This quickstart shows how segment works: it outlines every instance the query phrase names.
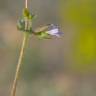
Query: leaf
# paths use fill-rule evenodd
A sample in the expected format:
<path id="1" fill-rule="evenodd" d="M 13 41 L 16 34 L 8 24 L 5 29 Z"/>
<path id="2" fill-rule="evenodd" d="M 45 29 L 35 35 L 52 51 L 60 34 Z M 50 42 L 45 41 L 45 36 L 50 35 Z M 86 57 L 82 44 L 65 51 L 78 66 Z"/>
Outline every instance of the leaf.
<path id="1" fill-rule="evenodd" d="M 36 16 L 29 12 L 29 11 L 26 7 L 23 11 L 23 15 L 24 19 L 25 17 L 30 20 L 31 20 Z"/>

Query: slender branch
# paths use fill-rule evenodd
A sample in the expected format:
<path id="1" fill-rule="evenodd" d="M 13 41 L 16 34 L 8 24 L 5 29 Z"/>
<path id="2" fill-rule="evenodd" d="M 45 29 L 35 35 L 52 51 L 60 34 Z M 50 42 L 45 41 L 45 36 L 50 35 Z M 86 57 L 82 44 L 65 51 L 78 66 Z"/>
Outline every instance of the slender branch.
<path id="1" fill-rule="evenodd" d="M 28 8 L 28 0 L 25 0 L 25 8 Z"/>
<path id="2" fill-rule="evenodd" d="M 24 51 L 26 47 L 27 43 L 29 37 L 27 36 L 30 34 L 24 33 L 24 36 L 22 44 L 19 58 L 17 66 L 14 80 L 11 91 L 11 96 L 15 96 L 16 94 L 16 89 L 19 76 L 20 70 L 22 64 L 22 60 L 24 55 Z"/>
<path id="3" fill-rule="evenodd" d="M 29 34 L 25 32 L 24 35 L 24 36 L 21 48 L 20 55 L 18 61 L 15 75 L 12 87 L 11 92 L 11 96 L 15 96 L 16 94 L 16 89 L 19 77 L 20 69 L 21 67 L 24 54 L 24 51 L 26 47 L 28 39 L 29 39 Z M 25 8 L 28 8 L 28 0 L 25 0 Z M 25 23 L 25 30 L 27 25 L 27 20 Z"/>
<path id="4" fill-rule="evenodd" d="M 28 18 L 25 18 L 25 30 L 27 30 L 28 26 Z M 25 7 L 27 10 L 28 6 L 28 0 L 25 0 Z"/>

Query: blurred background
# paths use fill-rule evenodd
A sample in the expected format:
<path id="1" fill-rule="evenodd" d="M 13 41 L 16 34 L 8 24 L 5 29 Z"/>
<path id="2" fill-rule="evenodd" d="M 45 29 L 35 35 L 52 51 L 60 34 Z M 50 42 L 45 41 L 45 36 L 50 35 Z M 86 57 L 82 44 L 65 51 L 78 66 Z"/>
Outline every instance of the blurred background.
<path id="1" fill-rule="evenodd" d="M 34 29 L 40 26 L 41 26 L 52 23 L 60 25 L 60 29 L 63 34 L 61 38 L 56 38 L 45 40 L 39 40 L 37 37 L 33 36 L 30 39 L 30 41 L 23 60 L 23 66 L 22 66 L 16 95 L 19 96 L 96 96 L 96 0 L 29 0 L 29 8 L 32 13 L 37 15 L 35 19 L 33 21 L 33 27 Z M 16 24 L 18 19 L 22 14 L 22 10 L 24 7 L 24 0 L 0 0 L 0 96 L 10 96 L 10 92 L 12 85 L 16 68 L 17 63 L 23 36 L 22 32 L 19 32 L 16 27 Z"/>

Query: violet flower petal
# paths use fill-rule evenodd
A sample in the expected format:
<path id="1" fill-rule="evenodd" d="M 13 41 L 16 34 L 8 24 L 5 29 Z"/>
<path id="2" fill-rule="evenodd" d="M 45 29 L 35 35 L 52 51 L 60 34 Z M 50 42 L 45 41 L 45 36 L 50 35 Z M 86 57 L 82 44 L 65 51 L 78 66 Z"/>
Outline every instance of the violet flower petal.
<path id="1" fill-rule="evenodd" d="M 52 24 L 50 26 L 49 24 L 48 31 L 45 32 L 48 33 L 50 35 L 60 37 L 61 33 L 58 27 L 59 26 L 56 26 Z"/>

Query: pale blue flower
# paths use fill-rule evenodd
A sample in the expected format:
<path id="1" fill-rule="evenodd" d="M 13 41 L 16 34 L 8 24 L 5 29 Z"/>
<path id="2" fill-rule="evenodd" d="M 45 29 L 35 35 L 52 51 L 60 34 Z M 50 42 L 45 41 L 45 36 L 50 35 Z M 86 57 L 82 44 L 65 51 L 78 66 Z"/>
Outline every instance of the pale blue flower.
<path id="1" fill-rule="evenodd" d="M 53 36 L 60 37 L 61 37 L 62 32 L 61 34 L 59 27 L 53 24 L 48 24 L 48 25 L 41 27 L 37 28 L 33 33 L 33 34 L 39 36 L 37 37 L 49 39 Z"/>
<path id="2" fill-rule="evenodd" d="M 57 26 L 53 24 L 52 24 L 50 25 L 49 25 L 47 30 L 46 33 L 53 36 L 60 37 L 61 33 L 58 27 L 59 26 Z"/>

